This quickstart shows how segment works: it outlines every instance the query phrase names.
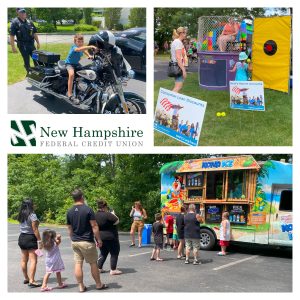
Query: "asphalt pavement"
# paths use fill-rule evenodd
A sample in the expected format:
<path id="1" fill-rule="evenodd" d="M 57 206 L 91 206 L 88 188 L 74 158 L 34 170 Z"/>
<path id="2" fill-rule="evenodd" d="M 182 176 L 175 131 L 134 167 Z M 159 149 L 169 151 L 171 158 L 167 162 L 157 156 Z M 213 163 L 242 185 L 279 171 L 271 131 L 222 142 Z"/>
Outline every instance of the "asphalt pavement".
<path id="1" fill-rule="evenodd" d="M 163 59 L 162 59 L 155 57 L 154 60 L 154 79 L 155 81 L 169 79 L 168 75 L 167 74 L 169 60 Z M 191 63 L 188 68 L 187 71 L 189 73 L 193 73 L 198 72 L 199 65 L 199 61 L 198 63 Z"/>
<path id="2" fill-rule="evenodd" d="M 22 81 L 8 86 L 8 113 L 13 114 L 78 114 L 82 113 L 86 115 L 87 111 L 81 110 L 71 105 L 64 101 L 51 96 L 48 97 L 43 95 L 38 89 L 30 85 L 26 79 Z M 137 74 L 135 79 L 128 80 L 128 85 L 123 87 L 124 91 L 129 91 L 134 92 L 146 99 L 146 81 L 144 76 Z"/>
<path id="3" fill-rule="evenodd" d="M 108 272 L 101 274 L 101 280 L 110 287 L 104 291 L 95 291 L 95 285 L 90 274 L 88 265 L 84 263 L 84 282 L 88 288 L 88 293 L 93 292 L 107 293 L 114 292 L 232 292 L 292 292 L 292 266 L 291 251 L 251 249 L 243 247 L 232 247 L 231 252 L 225 258 L 217 255 L 219 248 L 212 251 L 200 251 L 200 259 L 202 264 L 195 266 L 191 264 L 185 265 L 183 260 L 176 260 L 176 252 L 163 250 L 160 256 L 164 259 L 163 263 L 149 260 L 153 245 L 146 245 L 141 248 L 129 248 L 130 238 L 129 234 L 121 234 L 120 238 L 121 250 L 119 258 L 118 268 L 124 272 L 120 276 L 111 276 Z M 20 256 L 20 250 L 17 244 L 18 236 L 18 225 L 8 224 L 8 257 L 7 261 L 8 271 L 8 292 L 18 292 L 35 293 L 40 292 L 38 288 L 31 289 L 23 283 L 23 279 L 19 264 Z M 65 290 L 55 289 L 49 293 L 74 292 L 79 292 L 73 273 L 73 254 L 66 228 L 53 228 L 62 235 L 62 242 L 60 249 L 65 266 L 65 270 L 62 274 L 64 281 L 69 285 Z M 45 270 L 43 257 L 38 261 L 36 280 L 41 281 Z M 55 276 L 50 276 L 49 286 L 54 287 L 56 283 Z M 104 264 L 104 269 L 109 270 L 109 260 Z M 40 227 L 41 233 L 44 228 Z"/>

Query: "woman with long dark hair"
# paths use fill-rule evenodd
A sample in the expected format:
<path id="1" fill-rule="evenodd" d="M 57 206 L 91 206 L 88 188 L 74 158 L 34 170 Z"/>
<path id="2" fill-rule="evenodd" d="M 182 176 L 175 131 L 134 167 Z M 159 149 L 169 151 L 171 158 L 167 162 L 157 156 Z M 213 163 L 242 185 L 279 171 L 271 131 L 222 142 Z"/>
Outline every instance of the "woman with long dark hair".
<path id="1" fill-rule="evenodd" d="M 41 284 L 35 281 L 35 277 L 37 261 L 37 256 L 35 252 L 37 249 L 41 248 L 41 239 L 40 234 L 38 229 L 39 221 L 34 211 L 33 203 L 32 199 L 29 198 L 22 201 L 19 213 L 17 218 L 20 224 L 20 235 L 18 240 L 18 244 L 21 249 L 22 256 L 21 259 L 21 267 L 24 277 L 23 283 L 32 288 L 41 286 Z M 30 262 L 30 266 L 28 271 L 28 262 Z"/>

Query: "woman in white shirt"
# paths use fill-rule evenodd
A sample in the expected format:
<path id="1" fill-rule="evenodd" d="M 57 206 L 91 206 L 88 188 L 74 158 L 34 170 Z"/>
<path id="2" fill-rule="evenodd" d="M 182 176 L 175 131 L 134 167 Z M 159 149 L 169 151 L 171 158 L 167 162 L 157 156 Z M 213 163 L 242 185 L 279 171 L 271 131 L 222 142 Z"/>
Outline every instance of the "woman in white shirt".
<path id="1" fill-rule="evenodd" d="M 185 67 L 187 55 L 186 54 L 185 48 L 183 44 L 183 41 L 186 37 L 187 33 L 186 28 L 182 27 L 178 27 L 176 31 L 174 28 L 173 35 L 173 41 L 171 44 L 171 59 L 173 62 L 177 62 L 182 71 L 182 75 L 175 77 L 175 85 L 172 91 L 177 92 L 177 93 L 182 89 L 183 83 L 186 78 L 187 73 Z"/>

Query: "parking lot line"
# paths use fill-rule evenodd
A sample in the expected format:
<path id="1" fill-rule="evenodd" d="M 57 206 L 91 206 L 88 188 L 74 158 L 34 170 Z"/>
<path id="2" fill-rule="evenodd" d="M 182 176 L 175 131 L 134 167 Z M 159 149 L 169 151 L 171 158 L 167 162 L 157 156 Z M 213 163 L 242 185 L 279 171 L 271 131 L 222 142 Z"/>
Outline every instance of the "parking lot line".
<path id="1" fill-rule="evenodd" d="M 229 263 L 215 268 L 213 270 L 215 271 L 229 267 L 233 265 L 235 265 L 241 263 L 245 261 L 251 260 L 258 257 L 258 255 L 254 255 L 256 256 L 251 256 L 244 259 L 238 260 L 234 262 Z"/>
<path id="2" fill-rule="evenodd" d="M 140 255 L 149 254 L 153 252 L 151 251 L 147 251 L 149 252 L 145 252 L 133 254 L 129 255 L 129 257 L 140 256 Z"/>

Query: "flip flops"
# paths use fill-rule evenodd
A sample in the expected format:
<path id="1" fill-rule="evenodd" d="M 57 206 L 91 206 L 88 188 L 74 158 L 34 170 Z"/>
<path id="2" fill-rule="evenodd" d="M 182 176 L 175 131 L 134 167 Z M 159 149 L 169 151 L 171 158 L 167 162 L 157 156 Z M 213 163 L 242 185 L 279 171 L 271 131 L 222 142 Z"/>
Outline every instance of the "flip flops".
<path id="1" fill-rule="evenodd" d="M 103 285 L 99 288 L 96 288 L 96 290 L 103 290 L 108 288 L 108 285 L 105 284 L 101 284 Z"/>
<path id="2" fill-rule="evenodd" d="M 43 288 L 41 288 L 41 292 L 53 291 L 52 290 L 54 289 L 52 288 L 47 286 Z"/>
<path id="3" fill-rule="evenodd" d="M 122 273 L 122 271 L 118 270 L 111 270 L 110 273 L 110 275 L 121 275 Z"/>
<path id="4" fill-rule="evenodd" d="M 28 283 L 28 287 L 33 288 L 41 287 L 43 285 L 39 283 Z"/>
<path id="5" fill-rule="evenodd" d="M 62 289 L 67 287 L 68 285 L 66 283 L 62 283 L 62 285 L 59 285 L 55 288 L 59 289 Z"/>
<path id="6" fill-rule="evenodd" d="M 84 290 L 79 290 L 80 293 L 86 292 L 87 291 L 87 287 L 85 285 L 83 289 Z"/>

